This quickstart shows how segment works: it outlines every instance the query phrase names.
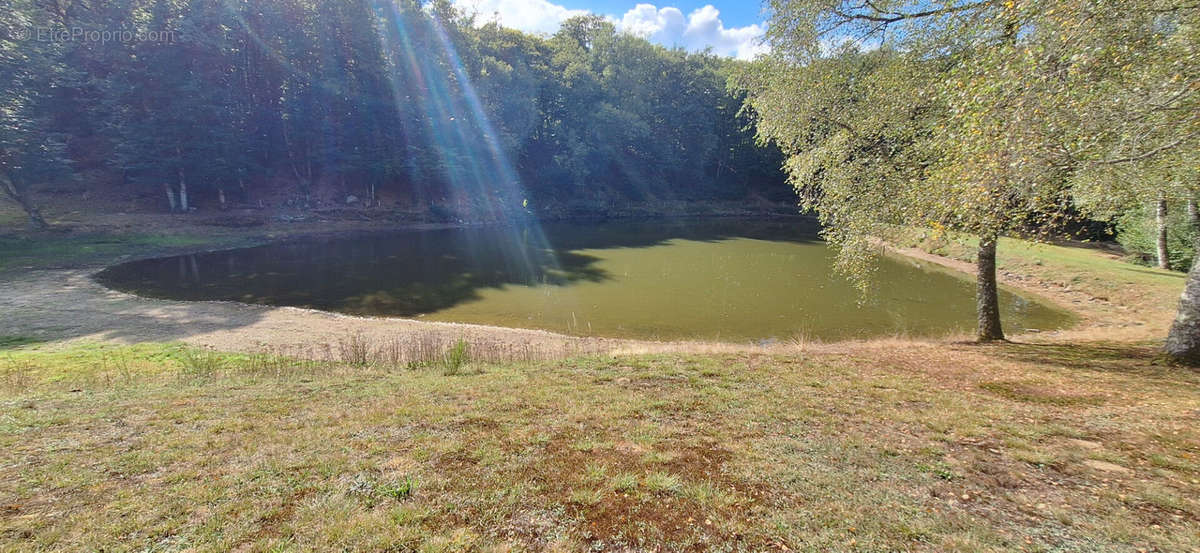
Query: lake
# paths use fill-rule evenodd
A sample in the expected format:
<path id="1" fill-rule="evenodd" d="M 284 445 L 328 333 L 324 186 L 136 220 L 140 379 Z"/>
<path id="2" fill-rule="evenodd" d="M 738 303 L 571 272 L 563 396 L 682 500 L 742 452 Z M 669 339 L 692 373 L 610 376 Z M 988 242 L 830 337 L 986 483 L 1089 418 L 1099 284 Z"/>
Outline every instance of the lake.
<path id="1" fill-rule="evenodd" d="M 557 224 L 400 232 L 328 239 L 311 239 L 265 246 L 137 261 L 107 268 L 96 279 L 111 288 L 149 297 L 182 300 L 228 300 L 267 305 L 304 307 L 360 315 L 389 316 L 540 329 L 569 334 L 652 339 L 704 339 L 734 341 L 787 340 L 800 337 L 829 340 L 887 335 L 934 336 L 974 329 L 974 282 L 968 277 L 930 264 L 901 257 L 883 257 L 867 302 L 832 266 L 834 252 L 819 239 L 815 223 L 805 218 L 773 221 L 717 220 Z M 1002 318 L 1008 329 L 1055 329 L 1072 323 L 1070 314 L 1011 290 L 1001 290 Z"/>

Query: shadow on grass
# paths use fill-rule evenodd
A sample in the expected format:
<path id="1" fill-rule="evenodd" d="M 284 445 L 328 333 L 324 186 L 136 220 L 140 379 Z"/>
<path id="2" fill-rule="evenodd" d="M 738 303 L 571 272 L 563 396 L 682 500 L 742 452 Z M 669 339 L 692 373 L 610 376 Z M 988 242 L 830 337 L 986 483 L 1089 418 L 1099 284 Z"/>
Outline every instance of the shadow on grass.
<path id="1" fill-rule="evenodd" d="M 1104 401 L 1102 396 L 1086 394 L 1085 395 L 1065 394 L 1054 390 L 1050 390 L 1031 382 L 1013 381 L 993 381 L 979 384 L 979 388 L 1009 400 L 1035 404 L 1052 405 L 1062 407 L 1084 405 L 1101 405 Z"/>
<path id="2" fill-rule="evenodd" d="M 40 339 L 26 336 L 0 335 L 0 351 L 11 349 L 23 346 L 41 343 L 45 341 Z"/>
<path id="3" fill-rule="evenodd" d="M 1159 276 L 1178 279 L 1184 279 L 1187 275 L 1186 273 L 1173 271 L 1169 272 L 1164 270 L 1153 270 L 1136 266 L 1134 266 L 1121 268 L 1125 271 L 1141 273 L 1155 276 Z"/>
<path id="4" fill-rule="evenodd" d="M 1111 373 L 1161 377 L 1175 379 L 1182 377 L 1187 380 L 1196 380 L 1200 374 L 1193 369 L 1174 365 L 1161 351 L 1161 344 L 1154 342 L 1119 343 L 1105 342 L 1055 343 L 1025 343 L 1011 342 L 996 346 L 994 353 L 997 357 L 1017 361 L 1048 365 L 1055 365 L 1071 369 Z"/>

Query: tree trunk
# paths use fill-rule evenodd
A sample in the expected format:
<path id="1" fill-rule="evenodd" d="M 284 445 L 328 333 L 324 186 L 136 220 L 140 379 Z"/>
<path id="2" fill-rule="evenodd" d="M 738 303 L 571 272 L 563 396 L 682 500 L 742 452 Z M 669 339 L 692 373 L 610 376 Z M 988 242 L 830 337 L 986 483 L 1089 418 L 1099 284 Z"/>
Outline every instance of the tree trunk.
<path id="1" fill-rule="evenodd" d="M 39 229 L 44 229 L 49 228 L 49 224 L 45 220 L 40 211 L 17 186 L 15 181 L 11 178 L 5 178 L 4 190 L 9 197 L 20 206 L 27 215 L 34 226 Z"/>
<path id="2" fill-rule="evenodd" d="M 50 225 L 45 219 L 37 206 L 33 204 L 26 198 L 22 198 L 19 203 L 30 219 L 30 221 L 37 229 L 48 229 Z"/>
<path id="3" fill-rule="evenodd" d="M 1159 268 L 1164 269 L 1170 269 L 1170 265 L 1169 254 L 1167 244 L 1167 202 L 1161 195 L 1156 202 L 1156 243 L 1157 263 Z"/>
<path id="4" fill-rule="evenodd" d="M 180 168 L 177 170 L 179 182 L 179 202 L 181 211 L 185 213 L 189 212 L 188 192 L 183 170 Z"/>
<path id="5" fill-rule="evenodd" d="M 997 236 L 983 236 L 980 240 L 976 263 L 977 267 L 977 294 L 978 340 L 984 342 L 1004 340 L 1000 317 L 996 271 L 996 252 Z"/>
<path id="6" fill-rule="evenodd" d="M 1200 254 L 1195 259 L 1186 279 L 1185 288 L 1180 299 L 1176 317 L 1169 332 L 1165 348 L 1166 352 L 1175 360 L 1192 365 L 1200 365 Z"/>
<path id="7" fill-rule="evenodd" d="M 163 185 L 164 191 L 168 201 L 169 207 L 169 212 L 174 213 L 177 209 L 176 196 L 170 184 L 165 182 Z"/>
<path id="8" fill-rule="evenodd" d="M 1197 252 L 1193 259 L 1193 264 L 1186 278 L 1185 287 L 1180 299 L 1176 316 L 1168 335 L 1165 347 L 1165 352 L 1177 361 L 1195 366 L 1200 365 L 1200 218 L 1195 199 L 1189 198 L 1187 202 L 1187 214 L 1193 231 L 1197 233 L 1195 246 Z"/>

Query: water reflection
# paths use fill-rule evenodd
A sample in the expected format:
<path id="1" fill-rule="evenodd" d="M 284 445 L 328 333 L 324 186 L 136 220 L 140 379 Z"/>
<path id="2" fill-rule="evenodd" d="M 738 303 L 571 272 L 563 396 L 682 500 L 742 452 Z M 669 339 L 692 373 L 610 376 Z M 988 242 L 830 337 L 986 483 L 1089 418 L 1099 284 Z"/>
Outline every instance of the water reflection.
<path id="1" fill-rule="evenodd" d="M 554 251 L 521 243 L 529 234 L 473 229 L 414 232 L 341 239 L 325 239 L 133 262 L 105 270 L 96 278 L 110 287 L 151 297 L 191 300 L 223 300 L 335 310 L 357 314 L 409 316 L 441 309 L 475 298 L 478 289 L 506 284 L 559 286 L 581 281 L 601 281 L 607 276 L 594 266 L 597 258 L 563 250 L 556 259 Z"/>
<path id="2" fill-rule="evenodd" d="M 549 247 L 539 247 L 540 233 L 518 227 L 406 232 L 303 241 L 253 248 L 133 262 L 105 270 L 97 278 L 111 287 L 153 297 L 190 300 L 225 300 L 315 308 L 361 315 L 426 316 L 432 319 L 536 328 L 572 333 L 651 338 L 786 339 L 799 334 L 828 339 L 891 333 L 934 334 L 970 328 L 973 320 L 973 285 L 963 277 L 905 261 L 887 260 L 881 267 L 874 303 L 859 307 L 856 293 L 843 278 L 831 273 L 831 253 L 817 238 L 815 224 L 805 219 L 757 222 L 749 221 L 621 223 L 544 226 Z M 1063 313 L 1006 291 L 1002 298 L 1006 323 L 1050 329 L 1069 320 Z"/>

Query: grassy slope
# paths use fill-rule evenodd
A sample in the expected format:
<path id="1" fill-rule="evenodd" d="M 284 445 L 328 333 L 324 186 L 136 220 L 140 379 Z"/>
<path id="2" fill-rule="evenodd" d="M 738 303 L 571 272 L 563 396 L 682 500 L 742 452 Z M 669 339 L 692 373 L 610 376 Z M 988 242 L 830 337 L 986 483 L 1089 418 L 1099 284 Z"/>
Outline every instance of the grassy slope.
<path id="1" fill-rule="evenodd" d="M 101 261 L 136 252 L 167 250 L 173 248 L 196 248 L 210 245 L 212 240 L 201 235 L 189 236 L 150 234 L 131 234 L 115 236 L 102 234 L 82 236 L 69 234 L 55 235 L 46 234 L 36 238 L 0 236 L 0 271 L 54 267 L 65 261 L 78 264 Z"/>
<path id="2" fill-rule="evenodd" d="M 998 269 L 1004 282 L 1041 293 L 1082 315 L 1084 327 L 1093 331 L 1096 338 L 1113 337 L 1112 327 L 1143 327 L 1134 333 L 1121 333 L 1120 337 L 1125 340 L 1140 335 L 1144 339 L 1161 339 L 1172 320 L 1185 279 L 1185 273 L 1140 266 L 1121 261 L 1116 254 L 1094 247 L 1081 247 L 1034 243 L 1018 239 L 1002 238 L 998 247 Z M 954 260 L 974 263 L 975 241 L 970 238 L 942 236 L 932 240 L 927 233 L 917 231 L 899 239 L 899 244 Z"/>
<path id="3" fill-rule="evenodd" d="M 7 272 L 35 269 L 103 266 L 126 258 L 193 252 L 198 249 L 217 249 L 252 245 L 279 238 L 293 237 L 297 235 L 394 228 L 397 224 L 390 221 L 326 220 L 292 223 L 280 220 L 277 212 L 256 211 L 206 212 L 185 215 L 126 211 L 132 206 L 109 200 L 90 200 L 80 197 L 58 196 L 54 202 L 44 201 L 43 212 L 53 226 L 51 230 L 35 231 L 30 229 L 27 217 L 10 202 L 0 197 L 0 276 Z"/>
<path id="4" fill-rule="evenodd" d="M 474 550 L 645 550 L 978 551 L 1193 551 L 1200 546 L 1200 374 L 1158 364 L 1150 331 L 1134 341 L 1114 342 L 1093 329 L 1093 341 L 1064 343 L 1045 336 L 1035 343 L 978 346 L 896 340 L 820 347 L 802 353 L 591 357 L 539 363 L 479 364 L 451 376 L 439 367 L 398 368 L 201 352 L 163 343 L 132 346 L 31 344 L 19 337 L 0 337 L 0 551 L 105 549 L 109 551 Z M 1002 267 L 1051 290 L 1073 289 L 1090 324 L 1112 317 L 1162 327 L 1181 285 L 1178 276 L 1122 264 L 1090 250 L 1002 243 Z"/>
<path id="5" fill-rule="evenodd" d="M 1034 275 L 1069 288 L 1076 288 L 1094 297 L 1128 307 L 1135 307 L 1143 315 L 1154 316 L 1165 313 L 1172 314 L 1176 307 L 1185 279 L 1184 273 L 1141 266 L 1119 260 L 1116 255 L 1094 249 L 1033 243 L 1012 239 L 1003 239 L 998 250 L 998 266 L 1002 270 L 1025 275 Z"/>

